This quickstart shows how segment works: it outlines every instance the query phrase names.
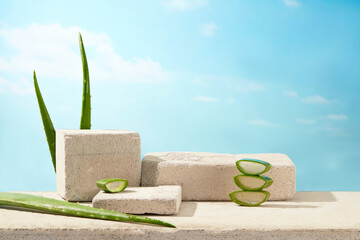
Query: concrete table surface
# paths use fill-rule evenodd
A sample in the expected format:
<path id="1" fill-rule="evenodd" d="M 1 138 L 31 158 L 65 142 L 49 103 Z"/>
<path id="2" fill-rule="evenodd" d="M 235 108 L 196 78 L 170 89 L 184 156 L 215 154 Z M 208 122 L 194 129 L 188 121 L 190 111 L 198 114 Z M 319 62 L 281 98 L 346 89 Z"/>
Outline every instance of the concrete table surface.
<path id="1" fill-rule="evenodd" d="M 148 225 L 117 222 L 82 218 L 48 214 L 0 207 L 0 239 L 84 239 L 88 240 L 97 239 L 210 239 L 324 239 L 360 239 L 360 192 L 297 192 L 293 200 L 283 201 L 269 201 L 258 207 L 242 207 L 230 202 L 183 202 L 177 215 L 169 216 L 149 216 L 173 223 L 177 228 L 173 229 Z M 25 192 L 40 195 L 60 199 L 55 192 Z"/>

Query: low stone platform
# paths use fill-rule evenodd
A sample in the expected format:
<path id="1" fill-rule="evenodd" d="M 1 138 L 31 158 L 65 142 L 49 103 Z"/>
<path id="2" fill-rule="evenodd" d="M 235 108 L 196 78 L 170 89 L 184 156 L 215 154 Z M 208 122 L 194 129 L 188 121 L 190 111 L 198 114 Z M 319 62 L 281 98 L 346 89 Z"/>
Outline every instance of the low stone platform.
<path id="1" fill-rule="evenodd" d="M 151 214 L 170 215 L 178 213 L 180 206 L 182 197 L 181 192 L 181 186 L 160 186 L 156 187 L 134 187 L 126 188 L 123 192 L 115 193 L 108 193 L 101 191 L 96 195 L 92 201 L 94 207 L 131 214 Z"/>
<path id="2" fill-rule="evenodd" d="M 134 240 L 155 239 L 165 240 L 178 239 L 243 239 L 250 240 L 265 239 L 269 240 L 282 239 L 305 239 L 309 240 L 332 239 L 349 239 L 353 240 L 360 239 L 360 192 L 297 192 L 292 200 L 284 201 L 269 201 L 258 207 L 241 207 L 231 202 L 183 202 L 177 215 L 169 216 L 151 216 L 174 224 L 177 228 L 173 229 L 147 225 L 107 221 L 72 217 L 0 208 L 0 239 L 4 240 L 23 239 L 35 240 L 62 239 L 84 239 L 88 240 L 103 239 L 130 239 Z M 55 192 L 39 192 L 35 194 L 61 199 Z"/>

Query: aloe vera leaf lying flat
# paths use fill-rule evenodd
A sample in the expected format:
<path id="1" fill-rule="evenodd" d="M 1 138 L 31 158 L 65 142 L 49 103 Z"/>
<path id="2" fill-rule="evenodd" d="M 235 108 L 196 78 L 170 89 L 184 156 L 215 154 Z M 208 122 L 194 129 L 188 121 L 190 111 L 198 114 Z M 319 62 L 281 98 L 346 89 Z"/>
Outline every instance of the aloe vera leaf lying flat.
<path id="1" fill-rule="evenodd" d="M 113 193 L 122 192 L 127 187 L 128 183 L 128 181 L 124 179 L 114 178 L 110 178 L 108 179 L 102 179 L 96 182 L 97 187 L 102 190 L 109 193 Z"/>
<path id="2" fill-rule="evenodd" d="M 91 127 L 91 107 L 90 84 L 89 73 L 87 60 L 85 51 L 81 34 L 79 32 L 79 41 L 81 57 L 82 61 L 83 71 L 83 88 L 82 109 L 82 113 L 81 118 L 80 129 L 90 129 Z"/>
<path id="3" fill-rule="evenodd" d="M 151 218 L 132 215 L 122 213 L 118 212 L 95 208 L 78 204 L 44 197 L 27 194 L 16 193 L 6 192 L 0 192 L 0 205 L 3 205 L 19 207 L 30 209 L 38 210 L 50 213 L 88 218 L 108 220 L 124 222 L 135 222 L 153 224 L 168 227 L 176 227 L 169 223 L 159 220 Z"/>
<path id="4" fill-rule="evenodd" d="M 241 175 L 236 175 L 234 178 L 234 180 L 237 186 L 240 188 L 244 190 L 251 191 L 257 191 L 271 186 L 273 182 L 273 181 L 271 178 L 264 176 Z"/>
<path id="5" fill-rule="evenodd" d="M 256 159 L 251 159 L 245 158 L 247 159 L 241 159 L 236 162 L 236 165 L 240 172 L 247 175 L 258 175 L 262 174 L 266 172 L 271 169 L 271 164 L 265 161 L 260 160 Z"/>
<path id="6" fill-rule="evenodd" d="M 50 117 L 40 91 L 37 80 L 35 71 L 33 72 L 34 84 L 35 90 L 38 102 L 42 120 L 50 152 L 54 169 L 55 173 L 56 171 L 56 164 L 55 145 L 56 133 Z"/>
<path id="7" fill-rule="evenodd" d="M 266 191 L 236 191 L 229 194 L 229 195 L 232 201 L 242 206 L 258 206 L 265 202 L 270 196 L 270 193 Z"/>

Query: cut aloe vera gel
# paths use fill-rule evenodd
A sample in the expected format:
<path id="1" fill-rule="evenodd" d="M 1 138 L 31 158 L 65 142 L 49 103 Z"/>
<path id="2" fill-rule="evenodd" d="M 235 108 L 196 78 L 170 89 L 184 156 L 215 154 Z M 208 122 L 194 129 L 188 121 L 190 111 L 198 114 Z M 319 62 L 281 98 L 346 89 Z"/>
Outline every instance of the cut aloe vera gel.
<path id="1" fill-rule="evenodd" d="M 271 164 L 265 161 L 260 160 L 256 159 L 241 159 L 236 162 L 236 165 L 240 172 L 247 175 L 258 175 L 262 174 L 266 172 L 271 169 Z"/>
<path id="2" fill-rule="evenodd" d="M 242 189 L 245 190 L 252 191 L 256 191 L 261 190 L 268 187 L 272 185 L 273 181 L 271 178 L 263 176 L 242 175 L 241 175 L 238 175 L 234 177 L 234 180 L 237 186 Z"/>
<path id="3" fill-rule="evenodd" d="M 271 168 L 271 164 L 267 162 L 256 159 L 251 159 L 245 158 L 237 161 L 236 164 L 237 167 L 242 174 L 237 175 L 234 177 L 234 181 L 237 186 L 244 191 L 235 191 L 229 194 L 232 201 L 242 206 L 259 206 L 270 198 L 270 193 L 261 189 L 266 188 L 272 185 L 273 181 L 271 178 L 264 176 L 258 176 L 261 174 L 267 172 Z"/>
<path id="4" fill-rule="evenodd" d="M 96 184 L 98 187 L 100 189 L 104 191 L 109 193 L 113 193 L 122 192 L 128 185 L 128 181 L 124 179 L 114 178 L 111 178 L 107 179 L 103 179 L 96 182 Z"/>
<path id="5" fill-rule="evenodd" d="M 133 215 L 126 214 L 118 212 L 96 208 L 91 207 L 78 204 L 44 197 L 27 194 L 16 193 L 6 192 L 0 192 L 0 205 L 4 205 L 24 208 L 29 209 L 38 210 L 50 213 L 80 217 L 89 218 L 108 220 L 124 222 L 135 222 L 153 224 L 168 227 L 176 227 L 169 223 L 159 220 L 151 218 Z"/>
<path id="6" fill-rule="evenodd" d="M 242 206 L 258 206 L 265 202 L 270 196 L 270 193 L 266 191 L 235 191 L 229 194 L 229 195 L 232 201 Z"/>

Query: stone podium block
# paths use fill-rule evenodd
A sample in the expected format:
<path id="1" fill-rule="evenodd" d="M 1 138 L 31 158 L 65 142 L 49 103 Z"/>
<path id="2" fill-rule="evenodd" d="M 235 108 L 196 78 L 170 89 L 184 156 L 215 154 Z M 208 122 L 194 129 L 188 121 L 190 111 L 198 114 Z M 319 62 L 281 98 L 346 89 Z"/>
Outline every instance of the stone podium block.
<path id="1" fill-rule="evenodd" d="M 182 185 L 182 200 L 204 200 L 208 201 L 221 200 L 230 200 L 228 194 L 234 191 L 241 190 L 235 185 L 233 177 L 240 173 L 235 164 L 236 161 L 242 158 L 251 158 L 266 161 L 272 164 L 272 168 L 263 175 L 273 178 L 274 183 L 265 190 L 271 193 L 269 200 L 286 200 L 290 199 L 294 196 L 296 189 L 296 171 L 295 166 L 291 159 L 285 154 L 272 153 L 258 154 L 229 154 L 207 153 L 183 152 L 164 152 L 160 153 L 149 153 L 144 156 L 142 163 L 141 186 Z"/>
<path id="2" fill-rule="evenodd" d="M 131 187 L 126 189 L 122 192 L 116 193 L 108 193 L 101 191 L 95 196 L 92 202 L 93 203 L 93 207 L 106 209 L 131 214 L 151 214 L 170 215 L 178 213 L 180 206 L 182 197 L 181 192 L 181 186 L 159 186 L 157 187 Z"/>
<path id="3" fill-rule="evenodd" d="M 125 130 L 56 130 L 56 173 L 57 191 L 60 196 L 69 201 L 90 201 L 99 191 L 96 185 L 96 181 L 106 178 L 120 178 L 128 180 L 128 186 L 139 186 L 140 182 L 141 166 L 141 154 L 140 137 L 138 133 Z"/>

